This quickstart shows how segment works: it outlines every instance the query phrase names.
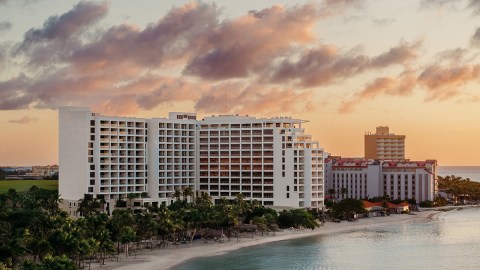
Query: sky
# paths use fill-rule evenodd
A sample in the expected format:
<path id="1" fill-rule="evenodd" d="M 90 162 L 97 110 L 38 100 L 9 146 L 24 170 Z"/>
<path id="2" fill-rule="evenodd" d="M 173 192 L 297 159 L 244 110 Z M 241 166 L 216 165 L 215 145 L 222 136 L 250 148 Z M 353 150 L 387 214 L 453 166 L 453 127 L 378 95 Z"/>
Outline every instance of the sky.
<path id="1" fill-rule="evenodd" d="M 288 116 L 308 120 L 305 131 L 314 137 L 327 152 L 346 157 L 363 157 L 365 132 L 374 132 L 376 126 L 389 126 L 392 133 L 406 135 L 406 157 L 412 160 L 436 159 L 440 165 L 479 165 L 480 139 L 480 0 L 429 0 L 407 1 L 396 0 L 250 1 L 167 1 L 147 0 L 77 1 L 55 0 L 0 0 L 0 166 L 58 164 L 58 106 L 89 106 L 93 111 L 106 115 L 123 115 L 139 117 L 166 117 L 170 111 L 198 112 L 199 117 L 222 114 L 239 114 L 260 117 Z"/>

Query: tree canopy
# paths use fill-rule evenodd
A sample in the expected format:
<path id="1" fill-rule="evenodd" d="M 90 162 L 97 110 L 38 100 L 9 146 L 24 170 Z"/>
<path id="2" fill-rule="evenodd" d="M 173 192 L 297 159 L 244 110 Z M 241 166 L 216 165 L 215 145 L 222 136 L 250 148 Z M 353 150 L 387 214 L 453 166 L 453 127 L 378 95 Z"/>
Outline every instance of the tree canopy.
<path id="1" fill-rule="evenodd" d="M 263 232 L 280 228 L 297 227 L 314 228 L 318 225 L 313 214 L 303 209 L 297 209 L 281 212 L 279 216 L 275 210 L 263 206 L 256 200 L 246 200 L 240 194 L 233 202 L 222 198 L 215 206 L 208 194 L 203 193 L 195 197 L 191 190 L 180 191 L 176 193 L 174 202 L 168 206 L 162 205 L 151 205 L 137 213 L 128 208 L 113 210 L 111 217 L 102 212 L 104 201 L 87 194 L 80 200 L 79 209 L 82 213 L 82 217 L 75 219 L 68 217 L 67 213 L 60 210 L 58 204 L 61 200 L 57 192 L 42 190 L 35 186 L 26 192 L 17 192 L 13 189 L 0 196 L 0 269 L 74 269 L 84 267 L 85 260 L 96 259 L 103 263 L 109 255 L 119 256 L 122 251 L 128 257 L 132 243 L 149 242 L 155 240 L 174 242 L 192 241 L 195 235 L 206 237 L 202 232 L 212 229 L 221 230 L 229 236 L 235 232 L 238 224 L 247 223 Z M 126 199 L 134 199 L 133 194 Z"/>

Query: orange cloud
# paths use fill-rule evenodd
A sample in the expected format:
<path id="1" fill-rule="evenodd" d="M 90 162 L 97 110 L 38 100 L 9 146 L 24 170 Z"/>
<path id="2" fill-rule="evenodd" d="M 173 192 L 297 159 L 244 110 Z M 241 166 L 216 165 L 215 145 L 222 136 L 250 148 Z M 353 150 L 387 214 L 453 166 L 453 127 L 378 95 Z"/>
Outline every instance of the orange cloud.
<path id="1" fill-rule="evenodd" d="M 274 114 L 287 112 L 300 112 L 307 111 L 312 108 L 310 101 L 313 94 L 311 91 L 296 91 L 292 89 L 274 88 L 270 88 L 255 84 L 246 85 L 238 82 L 231 82 L 227 83 L 222 83 L 211 87 L 209 91 L 203 94 L 200 99 L 196 102 L 195 109 L 201 112 L 236 113 L 247 114 L 257 113 L 268 114 Z"/>
<path id="2" fill-rule="evenodd" d="M 417 57 L 417 51 L 422 42 L 418 42 L 411 44 L 401 42 L 400 44 L 386 52 L 372 58 L 364 55 L 358 55 L 352 52 L 341 55 L 336 48 L 329 46 L 320 46 L 314 49 L 305 50 L 296 61 L 286 60 L 279 64 L 271 76 L 271 82 L 277 83 L 284 82 L 295 81 L 302 87 L 313 87 L 320 86 L 332 83 L 338 80 L 358 75 L 368 70 L 384 68 L 393 65 L 404 65 L 413 60 Z"/>
<path id="3" fill-rule="evenodd" d="M 32 122 L 38 121 L 38 119 L 39 118 L 35 117 L 24 116 L 24 117 L 17 119 L 13 119 L 8 121 L 8 123 L 19 124 L 26 124 Z"/>

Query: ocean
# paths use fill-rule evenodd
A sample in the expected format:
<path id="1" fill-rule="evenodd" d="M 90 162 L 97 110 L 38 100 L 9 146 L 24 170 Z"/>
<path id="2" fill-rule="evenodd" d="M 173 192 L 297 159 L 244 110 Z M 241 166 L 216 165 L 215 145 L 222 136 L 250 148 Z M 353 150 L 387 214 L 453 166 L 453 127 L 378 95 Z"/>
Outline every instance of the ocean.
<path id="1" fill-rule="evenodd" d="M 441 176 L 453 175 L 462 177 L 463 178 L 469 178 L 473 181 L 476 181 L 480 182 L 480 166 L 439 166 L 438 169 L 438 175 Z"/>
<path id="2" fill-rule="evenodd" d="M 471 208 L 440 213 L 435 220 L 395 224 L 389 224 L 370 229 L 277 242 L 240 249 L 224 255 L 194 259 L 178 266 L 173 270 L 255 269 L 269 270 L 292 269 L 417 269 L 480 269 L 480 208 Z"/>

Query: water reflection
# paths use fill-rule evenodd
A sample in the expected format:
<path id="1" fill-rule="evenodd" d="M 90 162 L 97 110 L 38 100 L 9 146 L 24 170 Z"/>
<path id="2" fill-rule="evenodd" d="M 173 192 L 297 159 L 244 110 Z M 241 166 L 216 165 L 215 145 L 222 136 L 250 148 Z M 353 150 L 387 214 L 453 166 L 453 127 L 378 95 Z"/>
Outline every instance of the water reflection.
<path id="1" fill-rule="evenodd" d="M 384 226 L 372 229 L 306 238 L 279 242 L 238 250 L 226 255 L 197 259 L 180 266 L 176 270 L 197 269 L 300 269 L 409 269 L 413 268 L 430 269 L 478 269 L 480 262 L 479 256 L 480 244 L 480 209 L 466 209 L 461 211 L 453 211 L 439 214 L 438 219 L 427 222 L 415 222 Z"/>

